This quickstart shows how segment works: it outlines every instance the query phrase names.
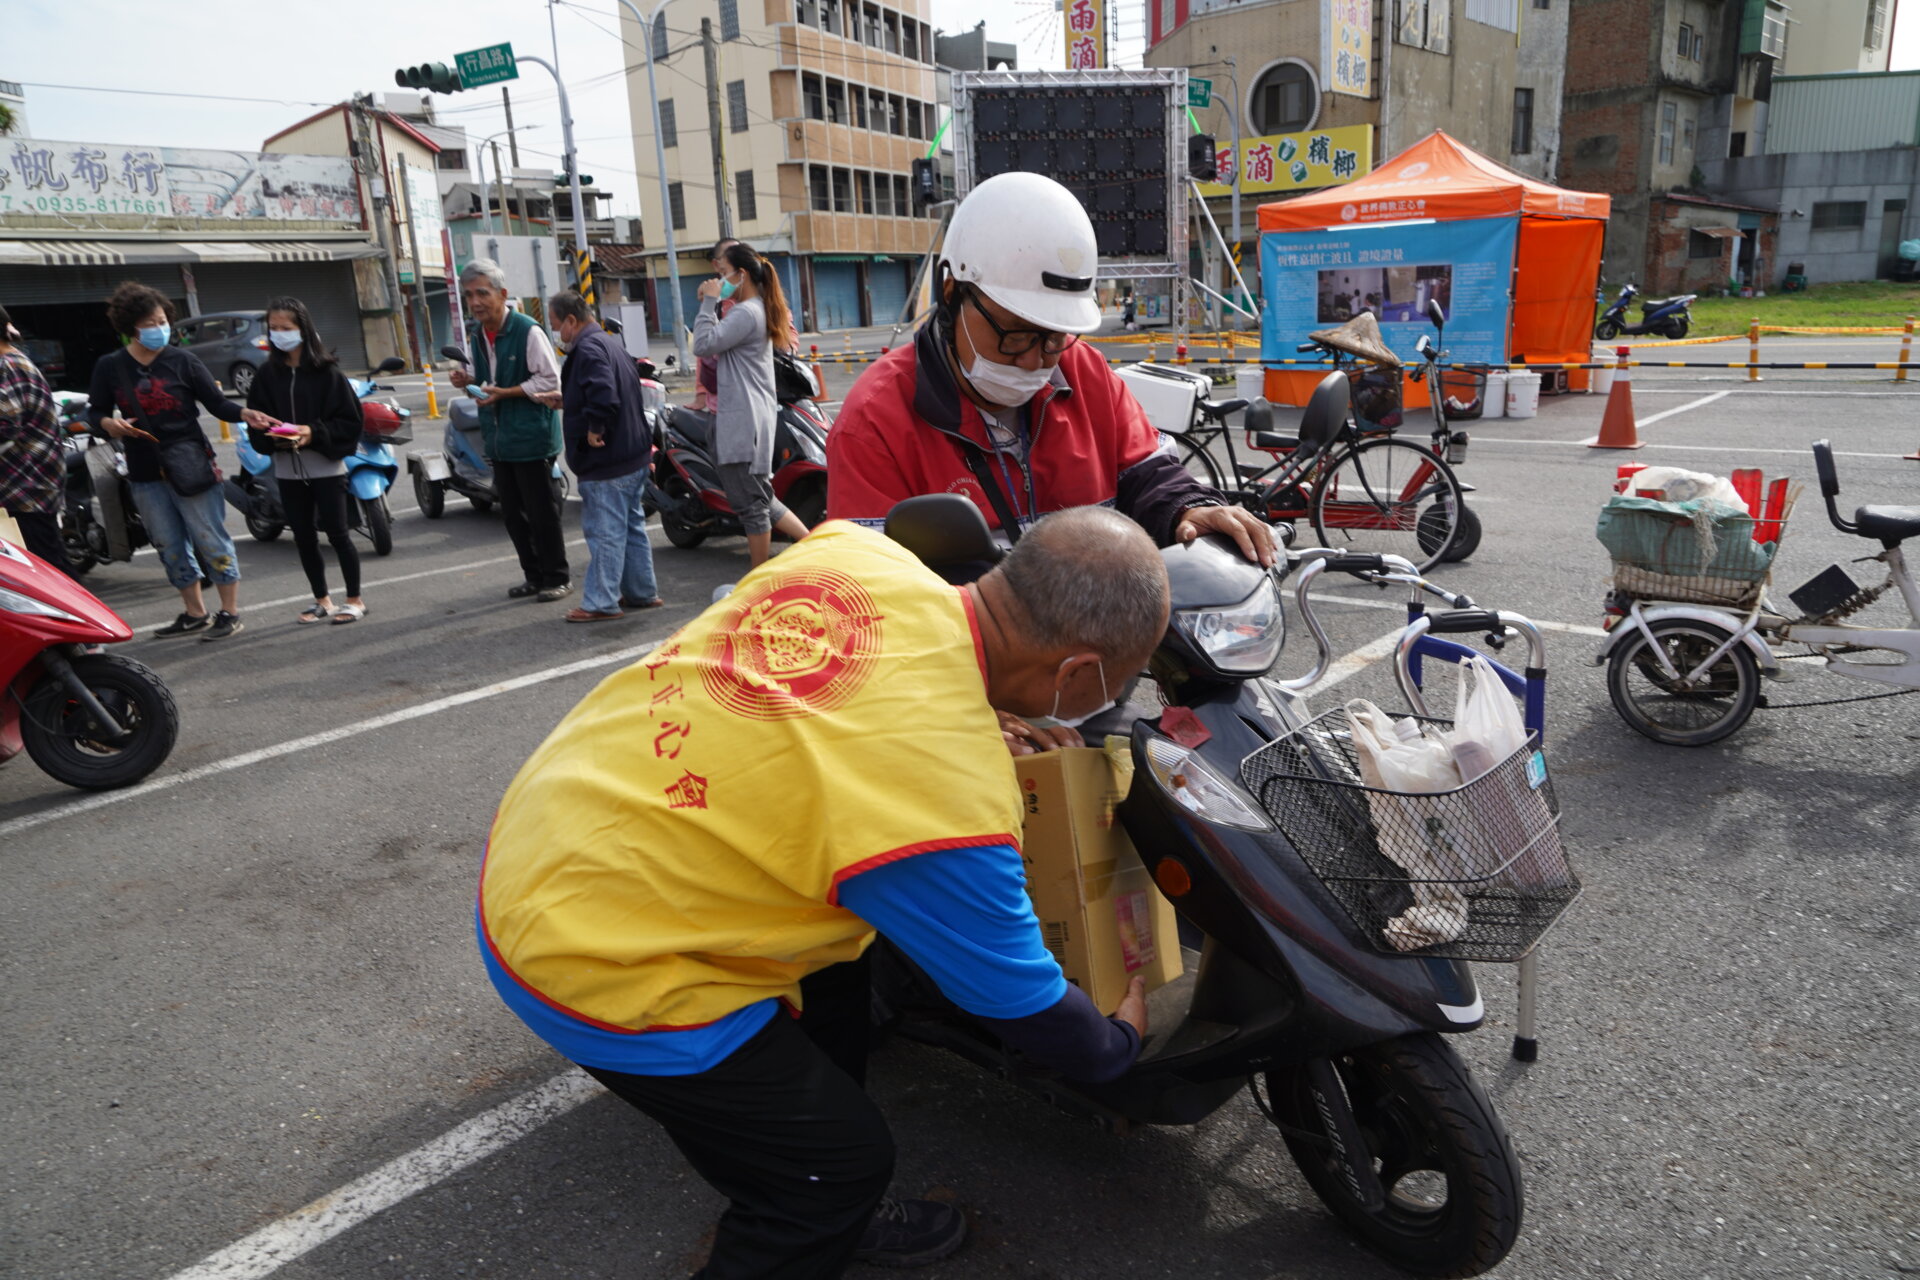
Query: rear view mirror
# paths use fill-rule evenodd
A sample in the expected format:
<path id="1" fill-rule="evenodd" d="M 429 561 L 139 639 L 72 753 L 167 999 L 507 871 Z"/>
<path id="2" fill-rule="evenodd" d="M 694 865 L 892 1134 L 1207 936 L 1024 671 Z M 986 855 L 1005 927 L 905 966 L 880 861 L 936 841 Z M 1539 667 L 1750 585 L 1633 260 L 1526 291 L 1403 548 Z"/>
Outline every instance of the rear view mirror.
<path id="1" fill-rule="evenodd" d="M 405 369 L 405 362 L 397 357 L 389 357 L 381 362 L 373 371 L 376 376 L 400 371 Z"/>
<path id="2" fill-rule="evenodd" d="M 895 505 L 886 516 L 885 534 L 950 581 L 963 581 L 979 575 L 1003 556 L 975 502 L 959 494 L 942 493 L 917 496 Z M 964 571 L 967 577 L 949 576 Z"/>
<path id="3" fill-rule="evenodd" d="M 444 357 L 465 366 L 469 363 L 468 357 L 464 351 L 457 346 L 447 345 L 440 348 L 440 354 Z"/>
<path id="4" fill-rule="evenodd" d="M 1416 341 L 1416 350 L 1422 358 L 1427 358 L 1433 353 L 1433 345 L 1425 334 L 1421 334 Z"/>
<path id="5" fill-rule="evenodd" d="M 1314 390 L 1306 407 L 1299 432 L 1302 449 L 1319 448 L 1334 439 L 1343 428 L 1351 409 L 1351 391 L 1347 374 L 1336 371 L 1325 376 Z"/>
<path id="6" fill-rule="evenodd" d="M 1443 327 L 1445 323 L 1445 315 L 1437 299 L 1429 298 L 1426 305 L 1426 315 L 1436 327 Z"/>

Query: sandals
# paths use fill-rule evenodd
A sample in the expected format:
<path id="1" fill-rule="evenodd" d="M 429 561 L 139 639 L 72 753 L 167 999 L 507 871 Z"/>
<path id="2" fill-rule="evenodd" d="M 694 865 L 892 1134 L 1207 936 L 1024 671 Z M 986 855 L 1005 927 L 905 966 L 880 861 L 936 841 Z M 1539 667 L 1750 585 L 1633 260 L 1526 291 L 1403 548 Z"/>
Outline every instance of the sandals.
<path id="1" fill-rule="evenodd" d="M 300 624 L 311 624 L 324 622 L 336 611 L 328 607 L 317 603 L 298 614 L 296 621 Z"/>
<path id="2" fill-rule="evenodd" d="M 337 607 L 333 612 L 332 621 L 335 624 L 351 623 L 365 617 L 367 610 L 365 606 L 348 603 Z"/>

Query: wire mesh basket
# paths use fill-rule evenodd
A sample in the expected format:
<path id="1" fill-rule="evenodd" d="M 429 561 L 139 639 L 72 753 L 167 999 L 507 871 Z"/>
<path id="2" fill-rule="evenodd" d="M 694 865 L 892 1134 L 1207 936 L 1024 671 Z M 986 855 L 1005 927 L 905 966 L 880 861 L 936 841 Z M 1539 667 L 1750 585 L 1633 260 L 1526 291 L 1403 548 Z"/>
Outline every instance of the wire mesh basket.
<path id="1" fill-rule="evenodd" d="M 1603 511 L 1596 533 L 1613 558 L 1613 586 L 1636 597 L 1663 601 L 1702 603 L 1745 609 L 1757 603 L 1765 588 L 1799 489 L 1789 490 L 1781 507 L 1762 521 L 1725 507 L 1715 514 L 1680 510 L 1677 506 L 1645 499 L 1615 498 Z"/>
<path id="2" fill-rule="evenodd" d="M 1256 751 L 1242 762 L 1242 781 L 1365 937 L 1381 952 L 1509 963 L 1524 958 L 1582 890 L 1558 834 L 1558 807 L 1536 739 L 1467 784 L 1449 791 L 1415 794 L 1365 786 L 1345 711 L 1333 711 Z M 1420 718 L 1422 723 L 1444 731 L 1450 721 Z"/>

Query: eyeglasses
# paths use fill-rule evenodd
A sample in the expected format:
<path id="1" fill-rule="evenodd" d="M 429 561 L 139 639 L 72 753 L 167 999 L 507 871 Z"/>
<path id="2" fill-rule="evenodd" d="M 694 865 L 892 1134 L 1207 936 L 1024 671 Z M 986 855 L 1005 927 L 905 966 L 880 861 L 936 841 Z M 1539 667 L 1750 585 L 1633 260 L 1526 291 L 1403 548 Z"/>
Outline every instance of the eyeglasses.
<path id="1" fill-rule="evenodd" d="M 1039 345 L 1044 355 L 1058 355 L 1079 340 L 1079 335 L 1036 329 L 1003 329 L 984 308 L 977 293 L 970 289 L 967 298 L 997 337 L 999 354 L 1011 357 L 1020 357 Z"/>

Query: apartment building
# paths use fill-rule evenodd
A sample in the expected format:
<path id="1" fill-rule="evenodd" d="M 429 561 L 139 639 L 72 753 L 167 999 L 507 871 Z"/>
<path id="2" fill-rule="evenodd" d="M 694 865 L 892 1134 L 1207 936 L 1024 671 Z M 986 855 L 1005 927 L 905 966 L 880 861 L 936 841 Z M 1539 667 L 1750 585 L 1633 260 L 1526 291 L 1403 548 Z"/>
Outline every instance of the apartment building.
<path id="1" fill-rule="evenodd" d="M 899 312 L 936 224 L 912 208 L 911 161 L 928 153 L 939 127 L 930 0 L 686 0 L 661 13 L 645 35 L 629 15 L 622 23 L 630 47 L 629 101 L 645 236 L 646 294 L 652 324 L 663 332 L 667 313 L 664 223 L 672 225 L 678 249 L 683 319 L 692 321 L 697 283 L 709 273 L 707 251 L 724 233 L 742 239 L 773 260 L 802 329 L 829 330 L 886 322 Z M 651 41 L 668 187 L 666 210 L 661 209 L 651 106 L 639 40 Z M 712 32 L 717 74 L 709 87 L 701 20 Z"/>

